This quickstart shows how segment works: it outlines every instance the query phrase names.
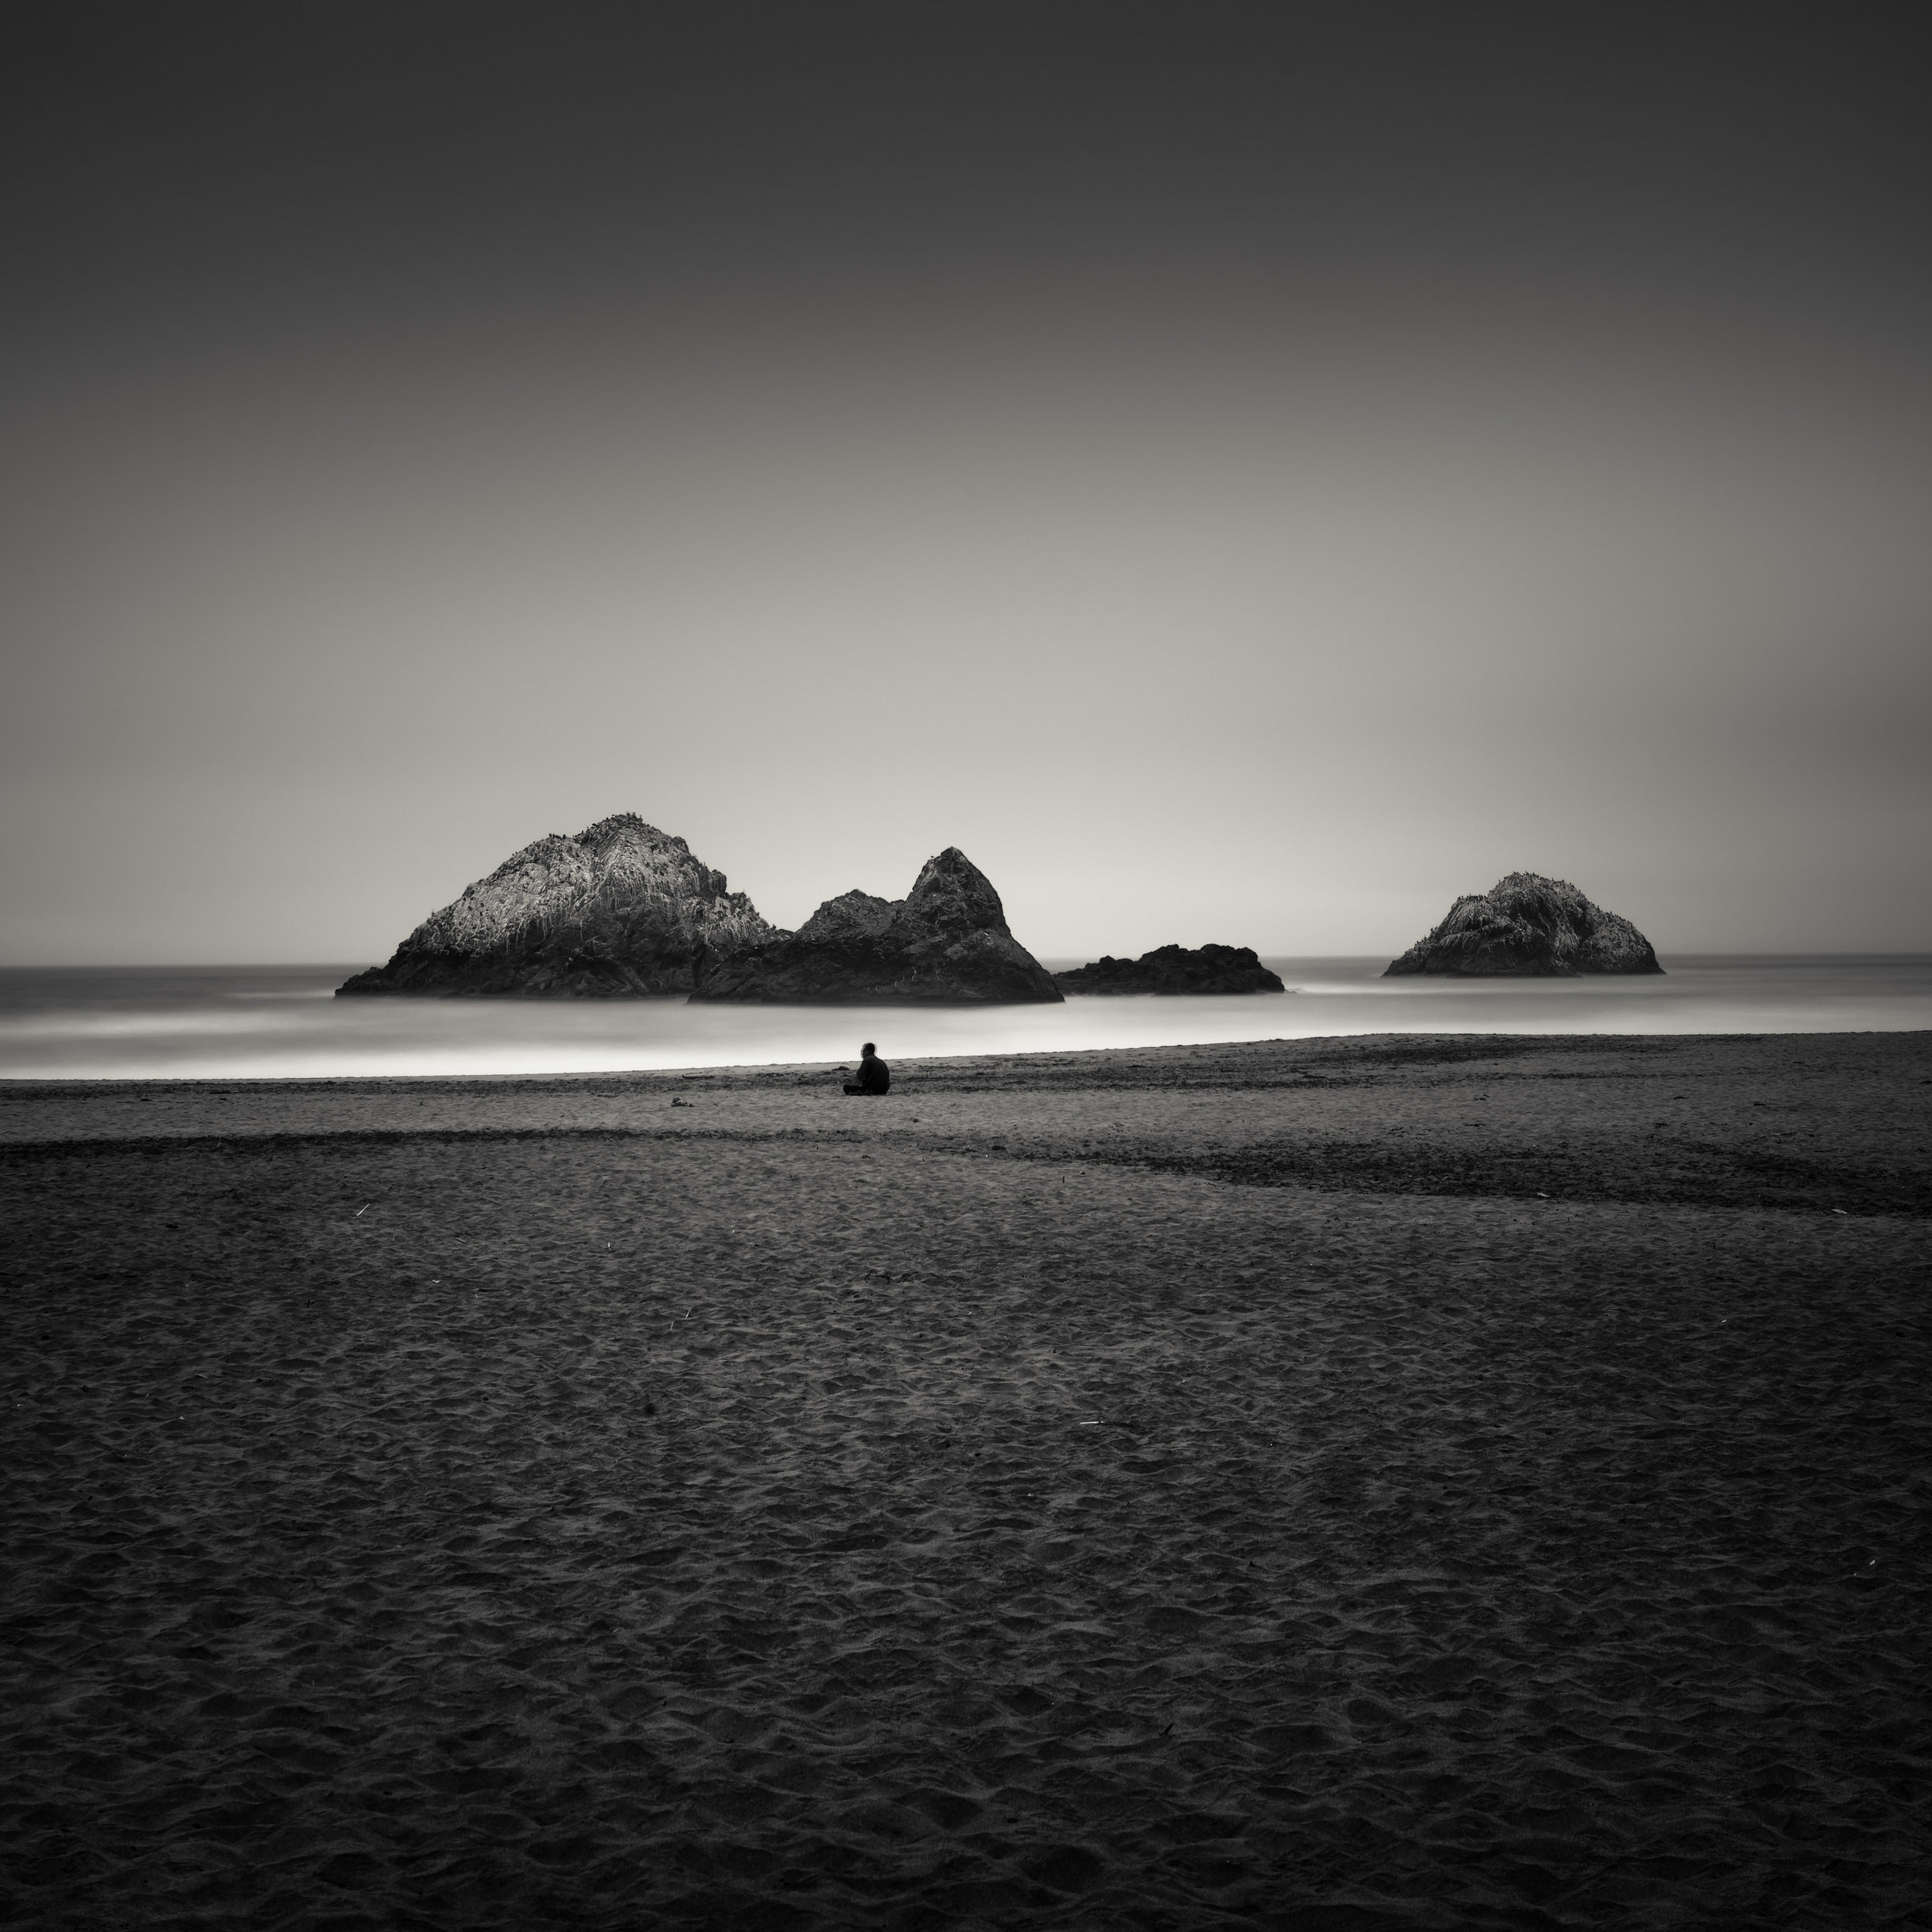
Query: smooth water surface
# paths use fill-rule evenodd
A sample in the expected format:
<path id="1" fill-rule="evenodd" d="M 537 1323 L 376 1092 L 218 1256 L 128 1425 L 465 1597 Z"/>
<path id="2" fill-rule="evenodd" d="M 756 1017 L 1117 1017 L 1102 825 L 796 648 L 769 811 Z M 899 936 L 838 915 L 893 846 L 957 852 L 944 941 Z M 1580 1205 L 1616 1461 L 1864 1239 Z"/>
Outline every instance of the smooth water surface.
<path id="1" fill-rule="evenodd" d="M 1756 956 L 1675 957 L 1665 978 L 1484 981 L 1381 979 L 1383 958 L 1270 958 L 1293 992 L 1285 995 L 1199 998 L 1076 998 L 1060 1006 L 940 1009 L 688 1005 L 679 998 L 614 1002 L 332 998 L 354 966 L 0 970 L 0 1078 L 274 1078 L 556 1073 L 720 1065 L 854 1063 L 861 1041 L 876 1039 L 886 1060 L 1390 1032 L 1641 1033 L 1906 1030 L 1932 1028 L 1932 955 Z"/>

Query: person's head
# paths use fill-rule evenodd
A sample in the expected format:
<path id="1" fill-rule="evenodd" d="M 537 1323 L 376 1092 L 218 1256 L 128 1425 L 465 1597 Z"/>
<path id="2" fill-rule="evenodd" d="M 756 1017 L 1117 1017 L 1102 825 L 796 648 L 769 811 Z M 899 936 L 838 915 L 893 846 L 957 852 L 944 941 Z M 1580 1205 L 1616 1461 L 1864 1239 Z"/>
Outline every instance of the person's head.
<path id="1" fill-rule="evenodd" d="M 865 1043 L 862 1047 L 862 1057 L 869 1058 L 876 1056 L 876 1045 L 872 1043 Z"/>

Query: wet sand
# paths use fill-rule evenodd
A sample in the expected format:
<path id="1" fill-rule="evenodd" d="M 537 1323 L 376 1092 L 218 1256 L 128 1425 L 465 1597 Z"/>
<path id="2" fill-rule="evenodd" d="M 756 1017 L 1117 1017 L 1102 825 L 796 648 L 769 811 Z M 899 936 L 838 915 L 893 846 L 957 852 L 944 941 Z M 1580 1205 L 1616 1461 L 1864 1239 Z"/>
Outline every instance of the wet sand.
<path id="1" fill-rule="evenodd" d="M 900 1066 L 887 1101 L 845 1100 L 827 1068 L 530 1080 L 5 1086 L 0 1089 L 0 1172 L 5 1190 L 6 1691 L 0 1738 L 1 1906 L 19 1925 L 988 1927 L 1932 1926 L 1932 1036 L 1350 1040 Z"/>

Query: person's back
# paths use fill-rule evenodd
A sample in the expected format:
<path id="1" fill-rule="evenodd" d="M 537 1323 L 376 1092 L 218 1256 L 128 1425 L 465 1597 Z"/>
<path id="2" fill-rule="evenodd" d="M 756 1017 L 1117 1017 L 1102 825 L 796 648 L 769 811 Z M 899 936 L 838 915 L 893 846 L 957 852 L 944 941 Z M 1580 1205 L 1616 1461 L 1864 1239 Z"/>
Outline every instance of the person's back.
<path id="1" fill-rule="evenodd" d="M 856 1080 L 845 1083 L 844 1092 L 849 1095 L 883 1096 L 889 1091 L 890 1077 L 888 1065 L 877 1056 L 875 1044 L 867 1042 L 862 1049 L 862 1057 Z"/>

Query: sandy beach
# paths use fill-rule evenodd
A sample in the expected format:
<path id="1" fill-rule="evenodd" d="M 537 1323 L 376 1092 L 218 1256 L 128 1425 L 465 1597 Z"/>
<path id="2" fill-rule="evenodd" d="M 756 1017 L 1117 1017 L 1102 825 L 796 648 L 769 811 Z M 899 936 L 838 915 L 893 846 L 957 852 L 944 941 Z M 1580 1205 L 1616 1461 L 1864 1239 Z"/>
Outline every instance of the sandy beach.
<path id="1" fill-rule="evenodd" d="M 6 1240 L 5 1695 L 0 1783 L 5 1916 L 17 1926 L 988 1927 L 1932 1927 L 1932 1034 L 1702 1037 L 1375 1038 L 899 1064 L 889 1099 L 846 1100 L 832 1067 L 485 1080 L 6 1084 L 0 1091 Z"/>

